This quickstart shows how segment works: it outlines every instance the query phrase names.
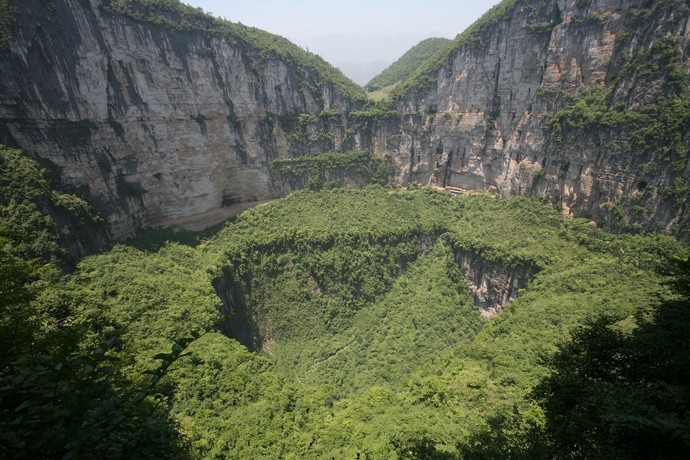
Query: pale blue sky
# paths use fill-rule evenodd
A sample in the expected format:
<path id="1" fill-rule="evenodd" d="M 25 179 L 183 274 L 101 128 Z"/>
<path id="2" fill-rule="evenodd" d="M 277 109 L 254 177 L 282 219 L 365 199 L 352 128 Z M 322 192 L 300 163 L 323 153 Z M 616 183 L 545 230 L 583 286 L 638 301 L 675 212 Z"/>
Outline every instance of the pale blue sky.
<path id="1" fill-rule="evenodd" d="M 458 34 L 500 0 L 302 0 L 183 0 L 184 2 L 235 22 L 257 27 L 293 39 L 303 39 L 321 35 L 345 35 L 350 34 L 363 36 L 384 35 L 394 35 L 407 32 L 439 35 L 451 38 Z"/>
<path id="2" fill-rule="evenodd" d="M 359 54 L 362 61 L 382 58 L 395 60 L 401 52 L 383 44 L 392 36 L 408 36 L 407 42 L 414 44 L 422 39 L 434 36 L 452 38 L 462 31 L 500 0 L 291 0 L 181 0 L 186 3 L 232 21 L 255 27 L 283 36 L 304 47 L 321 48 L 313 50 L 331 61 L 351 60 Z M 371 37 L 371 50 L 364 47 L 350 51 L 338 50 L 331 39 L 326 49 L 317 38 L 325 36 L 343 36 L 344 40 L 348 36 Z M 409 46 L 406 42 L 404 52 Z"/>

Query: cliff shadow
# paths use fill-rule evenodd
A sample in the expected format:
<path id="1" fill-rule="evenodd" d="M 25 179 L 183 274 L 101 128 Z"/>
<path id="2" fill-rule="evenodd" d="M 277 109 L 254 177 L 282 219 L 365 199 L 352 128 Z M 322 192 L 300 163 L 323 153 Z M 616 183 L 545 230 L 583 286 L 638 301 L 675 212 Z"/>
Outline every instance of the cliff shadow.
<path id="1" fill-rule="evenodd" d="M 483 257 L 481 253 L 460 247 L 454 247 L 454 255 L 475 305 L 484 318 L 493 319 L 498 315 L 516 299 L 520 289 L 526 288 L 529 281 L 541 270 L 538 266 L 528 261 L 521 263 L 510 263 L 501 259 L 489 260 Z"/>
<path id="2" fill-rule="evenodd" d="M 222 304 L 219 308 L 225 319 L 219 328 L 222 333 L 228 337 L 236 340 L 252 352 L 256 352 L 262 349 L 263 340 L 258 327 L 247 307 L 242 290 L 238 285 L 239 281 L 235 280 L 229 269 L 225 267 L 222 270 L 221 276 L 215 278 L 212 282 L 217 294 L 222 299 Z"/>

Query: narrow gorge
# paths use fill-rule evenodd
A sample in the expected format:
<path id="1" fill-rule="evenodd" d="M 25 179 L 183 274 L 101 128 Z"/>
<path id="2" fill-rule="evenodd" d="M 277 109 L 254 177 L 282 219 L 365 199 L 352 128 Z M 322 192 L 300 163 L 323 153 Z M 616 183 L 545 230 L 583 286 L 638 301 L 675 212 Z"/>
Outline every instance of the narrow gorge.
<path id="1" fill-rule="evenodd" d="M 214 19 L 188 6 L 108 0 L 55 0 L 17 3 L 15 25 L 0 58 L 0 142 L 20 148 L 51 165 L 65 188 L 80 189 L 106 218 L 108 230 L 114 240 L 132 236 L 137 229 L 170 226 L 232 205 L 275 198 L 305 185 L 305 180 L 287 180 L 273 169 L 274 160 L 367 149 L 384 163 L 384 181 L 492 191 L 507 196 L 526 194 L 545 197 L 569 216 L 587 217 L 608 228 L 657 230 L 688 238 L 689 143 L 688 6 L 685 1 L 557 0 L 510 0 L 496 6 L 395 90 L 388 105 L 367 103 L 365 93 L 318 57 L 294 46 L 281 37 Z M 336 182 L 348 182 L 342 171 L 335 171 Z"/>

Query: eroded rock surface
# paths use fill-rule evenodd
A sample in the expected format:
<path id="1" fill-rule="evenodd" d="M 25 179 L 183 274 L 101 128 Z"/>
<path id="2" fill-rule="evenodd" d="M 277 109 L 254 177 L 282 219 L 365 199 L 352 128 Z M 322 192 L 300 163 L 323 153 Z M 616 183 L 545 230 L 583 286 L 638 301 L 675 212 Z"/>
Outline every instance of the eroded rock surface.
<path id="1" fill-rule="evenodd" d="M 403 121 L 380 128 L 384 133 L 374 138 L 377 153 L 391 155 L 398 184 L 414 181 L 435 186 L 494 190 L 503 195 L 529 194 L 546 196 L 562 208 L 565 216 L 586 216 L 604 224 L 621 223 L 651 230 L 671 232 L 689 238 L 690 216 L 687 206 L 690 184 L 689 144 L 690 121 L 685 110 L 666 112 L 669 126 L 682 119 L 675 132 L 641 141 L 634 136 L 641 129 L 631 121 L 619 122 L 593 109 L 575 121 L 583 127 L 573 127 L 574 122 L 553 122 L 553 116 L 576 98 L 601 87 L 608 95 L 604 105 L 622 119 L 625 113 L 644 113 L 665 116 L 663 104 L 680 104 L 687 108 L 690 53 L 689 7 L 685 1 L 558 0 L 542 1 L 522 0 L 473 40 L 457 48 L 431 78 L 435 83 L 423 88 L 410 88 L 397 104 Z M 675 141 L 674 154 L 662 153 Z"/>
<path id="2" fill-rule="evenodd" d="M 259 51 L 224 35 L 177 29 L 107 12 L 103 1 L 58 0 L 50 2 L 32 1 L 18 2 L 18 25 L 8 50 L 0 56 L 0 142 L 21 147 L 31 154 L 49 161 L 57 169 L 63 185 L 85 188 L 107 218 L 114 239 L 131 236 L 137 228 L 154 227 L 230 205 L 282 196 L 288 191 L 280 182 L 273 181 L 268 168 L 273 158 L 291 156 L 290 128 L 298 114 L 318 115 L 324 110 L 346 111 L 351 102 L 337 93 L 332 84 L 310 69 L 276 59 L 257 56 Z"/>
<path id="3" fill-rule="evenodd" d="M 64 185 L 85 189 L 104 215 L 114 239 L 131 236 L 136 229 L 165 225 L 232 205 L 282 196 L 294 188 L 270 172 L 273 159 L 325 152 L 369 148 L 386 161 L 391 180 L 403 186 L 411 182 L 468 190 L 485 189 L 505 195 L 529 194 L 547 197 L 568 216 L 585 216 L 600 224 L 670 232 L 690 239 L 689 93 L 690 43 L 689 6 L 685 0 L 515 0 L 462 45 L 458 46 L 429 78 L 430 84 L 413 86 L 399 96 L 396 117 L 363 121 L 352 114 L 362 103 L 345 97 L 312 69 L 271 58 L 226 35 L 170 27 L 106 12 L 107 0 L 35 0 L 18 3 L 18 25 L 6 51 L 0 54 L 0 140 L 51 162 Z M 638 122 L 643 118 L 663 120 L 655 135 Z M 601 87 L 603 108 L 582 101 Z M 559 115 L 563 109 L 570 109 L 571 120 Z"/>

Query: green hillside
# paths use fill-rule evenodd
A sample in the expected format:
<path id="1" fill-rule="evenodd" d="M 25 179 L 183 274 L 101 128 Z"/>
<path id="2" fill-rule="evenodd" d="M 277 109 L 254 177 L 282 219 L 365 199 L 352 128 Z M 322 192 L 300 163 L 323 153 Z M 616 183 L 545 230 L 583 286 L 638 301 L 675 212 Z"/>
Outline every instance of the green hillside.
<path id="1" fill-rule="evenodd" d="M 437 81 L 436 73 L 450 58 L 456 50 L 462 46 L 480 46 L 487 37 L 486 31 L 499 21 L 509 16 L 516 6 L 518 0 L 503 0 L 494 6 L 464 31 L 458 35 L 446 46 L 427 60 L 399 84 L 390 95 L 394 98 L 398 98 L 410 91 L 414 90 L 427 89 Z"/>
<path id="2" fill-rule="evenodd" d="M 459 197 L 427 188 L 405 190 L 375 186 L 359 190 L 303 191 L 250 210 L 208 237 L 161 232 L 83 259 L 71 275 L 32 263 L 3 233 L 1 250 L 3 363 L 0 372 L 0 453 L 22 457 L 123 457 L 134 451 L 142 457 L 203 458 L 567 458 L 574 447 L 610 458 L 634 458 L 619 449 L 622 439 L 665 457 L 687 448 L 687 383 L 682 383 L 688 351 L 676 341 L 687 323 L 683 314 L 671 329 L 660 305 L 687 310 L 687 296 L 673 293 L 668 280 L 684 280 L 683 270 L 672 271 L 674 259 L 688 259 L 688 248 L 667 235 L 615 235 L 598 230 L 582 220 L 567 220 L 535 198 L 506 199 L 485 195 Z M 517 299 L 493 320 L 484 319 L 473 302 L 462 260 L 474 260 L 486 274 L 493 268 L 529 276 Z M 568 396 L 559 394 L 560 382 L 571 382 L 593 406 L 581 407 L 583 420 L 594 419 L 589 438 L 577 438 L 581 430 L 563 431 L 558 414 Z M 633 374 L 616 356 L 638 357 L 640 348 L 658 354 L 659 370 Z M 25 157 L 22 167 L 3 171 L 3 184 L 29 173 L 39 185 L 34 199 L 41 200 L 40 169 Z M 610 349 L 596 379 L 579 371 L 578 362 L 596 363 Z M 639 445 L 636 440 L 669 438 L 667 447 Z M 634 391 L 636 406 L 626 405 L 626 390 Z M 605 405 L 595 403 L 602 394 L 614 394 Z M 14 202 L 2 202 L 4 217 Z"/>
<path id="3" fill-rule="evenodd" d="M 430 38 L 420 42 L 409 50 L 395 62 L 366 84 L 365 89 L 370 92 L 377 91 L 396 84 L 404 80 L 432 56 L 449 43 L 450 40 L 443 38 Z"/>

